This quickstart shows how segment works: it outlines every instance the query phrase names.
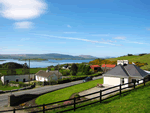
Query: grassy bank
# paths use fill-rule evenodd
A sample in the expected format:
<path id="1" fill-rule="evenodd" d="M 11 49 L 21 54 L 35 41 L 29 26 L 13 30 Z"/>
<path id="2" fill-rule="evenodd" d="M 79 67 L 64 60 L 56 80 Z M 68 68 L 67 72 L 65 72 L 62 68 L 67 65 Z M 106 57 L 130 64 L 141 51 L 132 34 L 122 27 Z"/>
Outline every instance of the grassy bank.
<path id="1" fill-rule="evenodd" d="M 12 87 L 8 85 L 3 85 L 3 84 L 0 79 L 0 90 L 4 91 L 9 90 L 18 89 L 22 87 Z"/>
<path id="2" fill-rule="evenodd" d="M 135 62 L 148 63 L 148 65 L 142 66 L 141 69 L 145 69 L 148 70 L 146 69 L 150 70 L 150 54 L 145 54 L 147 55 L 140 56 L 136 55 L 138 56 L 134 55 L 132 56 L 125 56 L 114 58 L 107 59 L 112 61 L 119 60 L 128 60 L 130 62 Z"/>
<path id="3" fill-rule="evenodd" d="M 150 95 L 150 82 L 148 82 L 145 87 L 142 85 L 138 86 L 136 89 L 129 92 L 126 92 L 120 96 L 119 95 L 103 101 L 102 103 L 98 103 L 100 102 L 91 105 L 80 108 L 75 111 L 69 111 L 65 113 L 91 113 L 89 112 L 96 113 L 149 113 L 150 109 L 149 104 L 150 106 L 150 99 L 149 101 Z M 50 112 L 50 111 L 45 113 L 54 113 L 71 108 L 72 107 L 67 107 L 69 108 L 65 108 L 58 110 L 54 110 Z M 91 103 L 91 102 L 86 102 L 79 105 L 76 105 L 76 107 L 77 107 Z M 93 101 L 92 102 L 96 102 L 97 100 Z"/>
<path id="4" fill-rule="evenodd" d="M 99 80 L 95 80 L 80 84 L 72 86 L 62 89 L 49 93 L 48 93 L 37 98 L 35 102 L 39 105 L 44 104 L 46 104 L 58 101 L 65 100 L 65 99 L 69 99 L 70 97 L 73 93 L 77 93 L 91 88 L 96 86 L 98 82 L 99 83 L 101 84 L 103 83 L 103 79 L 97 79 Z"/>

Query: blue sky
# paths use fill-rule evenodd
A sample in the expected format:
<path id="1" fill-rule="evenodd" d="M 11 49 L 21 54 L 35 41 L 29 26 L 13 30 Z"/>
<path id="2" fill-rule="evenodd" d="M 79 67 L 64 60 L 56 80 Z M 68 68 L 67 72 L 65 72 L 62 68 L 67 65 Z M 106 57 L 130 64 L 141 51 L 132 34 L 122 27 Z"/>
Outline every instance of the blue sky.
<path id="1" fill-rule="evenodd" d="M 33 54 L 56 53 L 74 55 L 90 55 L 99 57 L 112 56 L 119 56 L 128 54 L 149 53 L 150 43 L 150 13 L 149 15 L 150 9 L 149 7 L 150 1 L 148 0 L 88 0 L 90 1 L 84 0 L 25 0 L 0 0 L 0 54 Z"/>

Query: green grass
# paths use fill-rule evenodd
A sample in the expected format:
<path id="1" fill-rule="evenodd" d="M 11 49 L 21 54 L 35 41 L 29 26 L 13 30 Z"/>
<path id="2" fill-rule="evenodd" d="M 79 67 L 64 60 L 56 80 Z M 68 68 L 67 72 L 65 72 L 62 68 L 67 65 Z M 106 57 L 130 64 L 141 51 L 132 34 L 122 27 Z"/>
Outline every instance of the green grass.
<path id="1" fill-rule="evenodd" d="M 37 98 L 35 102 L 39 105 L 44 104 L 46 104 L 59 101 L 67 99 L 71 98 L 70 97 L 73 93 L 77 93 L 91 88 L 96 86 L 98 82 L 99 83 L 101 84 L 103 83 L 103 79 L 97 79 L 99 80 L 88 81 L 90 82 L 83 83 L 76 85 L 72 86 L 62 89 L 49 93 L 43 95 Z"/>
<path id="2" fill-rule="evenodd" d="M 5 86 L 0 86 L 0 90 L 6 91 L 7 90 L 20 89 L 22 87 L 17 87 Z"/>
<path id="3" fill-rule="evenodd" d="M 9 90 L 18 89 L 22 87 L 12 87 L 7 85 L 3 85 L 3 84 L 0 80 L 0 90 L 7 91 L 5 90 Z"/>
<path id="4" fill-rule="evenodd" d="M 129 92 L 124 92 L 120 97 L 119 95 L 103 101 L 104 102 L 100 103 L 99 102 L 91 105 L 86 106 L 82 108 L 77 109 L 75 112 L 73 110 L 71 111 L 65 112 L 68 113 L 99 113 L 149 113 L 150 109 L 149 104 L 150 106 L 150 82 L 146 83 L 146 86 L 144 86 L 143 85 L 136 87 L 138 88 Z M 73 107 L 69 107 L 67 108 L 63 108 L 59 110 L 54 110 L 50 112 L 51 111 L 45 113 L 55 113 L 59 111 L 66 110 L 69 108 L 71 108 Z M 76 105 L 76 107 L 83 105 L 85 105 L 91 103 L 91 102 L 86 102 L 79 105 Z M 98 101 L 96 100 L 92 102 L 94 102 Z"/>
<path id="5" fill-rule="evenodd" d="M 30 74 L 35 74 L 36 73 L 40 70 L 45 70 L 46 72 L 47 68 L 30 68 Z M 7 75 L 7 70 L 4 69 L 0 69 L 0 73 L 3 73 L 1 74 Z M 21 75 L 22 73 L 22 69 L 16 69 L 16 73 L 17 75 Z"/>
<path id="6" fill-rule="evenodd" d="M 150 54 L 145 54 L 147 55 L 139 56 L 134 56 L 136 55 L 130 56 L 125 56 L 114 58 L 107 59 L 112 61 L 119 60 L 129 60 L 129 62 L 135 62 L 148 63 L 148 65 L 142 66 L 141 69 L 146 69 L 150 70 Z"/>

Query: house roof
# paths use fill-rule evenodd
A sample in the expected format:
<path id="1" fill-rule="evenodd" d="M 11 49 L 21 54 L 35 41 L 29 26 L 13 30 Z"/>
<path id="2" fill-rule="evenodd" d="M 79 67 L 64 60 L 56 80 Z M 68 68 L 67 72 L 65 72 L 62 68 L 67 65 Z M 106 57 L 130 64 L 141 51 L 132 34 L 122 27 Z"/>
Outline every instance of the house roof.
<path id="1" fill-rule="evenodd" d="M 47 72 L 42 70 L 39 71 L 35 74 L 46 78 L 47 78 L 52 75 L 55 74 L 57 76 L 58 75 L 58 71 L 51 71 Z M 62 75 L 59 71 L 59 77 L 62 76 Z"/>
<path id="2" fill-rule="evenodd" d="M 150 74 L 146 72 L 135 65 L 133 64 L 128 64 L 124 66 L 120 65 L 118 65 L 109 71 L 102 75 L 106 76 L 110 76 L 111 78 L 111 76 L 120 77 L 134 77 L 143 78 L 148 75 Z"/>
<path id="3" fill-rule="evenodd" d="M 103 63 L 101 67 L 105 67 L 105 66 L 106 65 L 106 67 L 112 68 L 113 68 L 117 65 L 113 64 L 104 64 Z"/>
<path id="4" fill-rule="evenodd" d="M 101 67 L 98 65 L 92 65 L 90 67 L 92 68 L 97 67 Z"/>

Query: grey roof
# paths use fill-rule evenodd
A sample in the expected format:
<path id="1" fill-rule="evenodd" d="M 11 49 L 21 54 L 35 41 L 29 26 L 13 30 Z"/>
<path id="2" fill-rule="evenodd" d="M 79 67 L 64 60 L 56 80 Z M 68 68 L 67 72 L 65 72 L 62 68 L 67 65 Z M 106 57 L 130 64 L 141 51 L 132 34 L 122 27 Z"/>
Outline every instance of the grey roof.
<path id="1" fill-rule="evenodd" d="M 47 72 L 42 70 L 39 71 L 35 74 L 46 78 L 54 74 L 57 76 L 58 75 L 58 71 L 51 71 Z M 59 71 L 59 77 L 62 76 L 62 75 Z"/>
<path id="2" fill-rule="evenodd" d="M 109 71 L 102 75 L 106 76 L 104 75 L 110 76 L 123 77 L 129 77 L 129 76 L 125 70 L 122 65 L 117 65 L 117 66 L 113 68 Z"/>
<path id="3" fill-rule="evenodd" d="M 134 77 L 143 78 L 148 75 L 150 74 L 146 72 L 135 65 L 133 64 L 128 64 L 124 66 L 120 65 L 118 65 L 109 71 L 102 75 L 105 76 L 109 76 L 112 77 L 110 76 L 115 77 Z"/>
<path id="4" fill-rule="evenodd" d="M 148 75 L 149 73 L 146 72 L 135 65 L 131 64 L 126 65 L 128 66 L 124 66 L 124 67 L 127 71 L 129 75 L 129 76 L 134 77 L 142 77 L 142 78 Z"/>

